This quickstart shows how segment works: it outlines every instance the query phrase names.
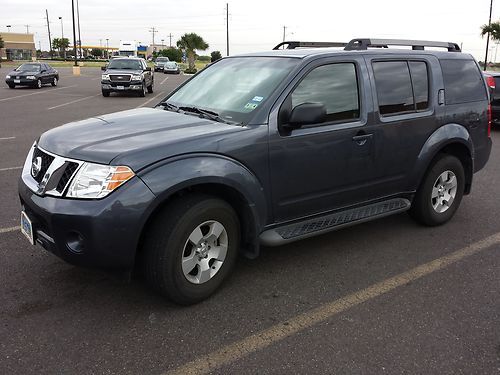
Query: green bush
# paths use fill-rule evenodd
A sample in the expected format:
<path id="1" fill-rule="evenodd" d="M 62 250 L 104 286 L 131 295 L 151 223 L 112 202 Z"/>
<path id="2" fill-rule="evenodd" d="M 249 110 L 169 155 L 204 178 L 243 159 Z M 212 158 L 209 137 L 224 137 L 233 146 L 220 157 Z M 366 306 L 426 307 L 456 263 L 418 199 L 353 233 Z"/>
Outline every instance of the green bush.
<path id="1" fill-rule="evenodd" d="M 198 58 L 197 59 L 202 62 L 210 62 L 211 60 L 211 56 L 208 56 L 204 55 L 202 56 L 198 56 Z"/>
<path id="2" fill-rule="evenodd" d="M 198 71 L 197 70 L 196 68 L 191 70 L 189 68 L 184 71 L 185 74 L 194 74 Z"/>

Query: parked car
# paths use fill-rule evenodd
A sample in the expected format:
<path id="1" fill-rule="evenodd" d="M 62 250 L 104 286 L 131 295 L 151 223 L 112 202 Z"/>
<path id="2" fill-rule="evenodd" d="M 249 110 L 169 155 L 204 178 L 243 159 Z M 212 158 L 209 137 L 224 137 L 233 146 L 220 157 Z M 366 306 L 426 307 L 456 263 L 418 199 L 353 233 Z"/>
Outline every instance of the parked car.
<path id="1" fill-rule="evenodd" d="M 491 110 L 492 124 L 498 126 L 500 123 L 500 72 L 488 71 L 483 73 L 488 87 L 490 91 L 490 97 L 492 112 Z"/>
<path id="2" fill-rule="evenodd" d="M 164 69 L 165 64 L 166 64 L 170 61 L 168 57 L 157 57 L 155 62 L 154 63 L 154 71 L 163 71 Z"/>
<path id="3" fill-rule="evenodd" d="M 40 89 L 45 84 L 50 84 L 53 86 L 57 86 L 59 79 L 59 75 L 58 71 L 52 68 L 49 64 L 36 62 L 24 63 L 6 75 L 5 81 L 11 90 L 17 86 L 29 86 Z"/>
<path id="4" fill-rule="evenodd" d="M 106 66 L 101 68 L 104 71 L 102 75 L 101 84 L 102 95 L 108 98 L 111 92 L 124 92 L 122 91 L 136 92 L 142 97 L 146 96 L 146 92 L 153 93 L 154 77 L 150 67 L 148 67 L 146 61 L 141 58 L 133 58 L 123 57 L 121 58 L 113 58 Z"/>
<path id="5" fill-rule="evenodd" d="M 180 74 L 180 69 L 179 65 L 175 62 L 167 62 L 164 66 L 163 70 L 164 74 L 170 73 L 175 74 Z"/>
<path id="6" fill-rule="evenodd" d="M 156 108 L 140 108 L 96 117 L 49 130 L 40 136 L 30 149 L 18 184 L 22 208 L 21 229 L 31 243 L 37 243 L 72 264 L 130 270 L 136 265 L 143 267 L 148 282 L 165 296 L 180 304 L 196 303 L 210 296 L 228 276 L 239 253 L 254 259 L 259 253 L 260 245 L 283 245 L 351 225 L 407 211 L 417 222 L 430 226 L 441 225 L 452 219 L 464 195 L 470 194 L 474 173 L 482 169 L 488 161 L 492 145 L 489 119 L 490 109 L 486 86 L 476 60 L 453 43 L 362 39 L 354 39 L 342 49 L 286 49 L 222 58 L 197 74 L 168 95 Z M 408 45 L 413 49 L 373 48 L 389 45 Z M 445 51 L 426 50 L 427 46 L 444 47 Z M 298 48 L 316 45 L 296 42 Z"/>

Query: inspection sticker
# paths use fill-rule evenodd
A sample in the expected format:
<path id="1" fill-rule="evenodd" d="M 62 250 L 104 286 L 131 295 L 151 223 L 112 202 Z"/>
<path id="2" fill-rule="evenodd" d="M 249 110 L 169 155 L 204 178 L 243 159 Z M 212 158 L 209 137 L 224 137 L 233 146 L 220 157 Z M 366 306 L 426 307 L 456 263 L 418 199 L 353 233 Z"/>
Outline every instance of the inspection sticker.
<path id="1" fill-rule="evenodd" d="M 252 110 L 256 108 L 257 108 L 258 104 L 256 103 L 249 103 L 251 102 L 247 103 L 244 107 L 245 109 L 249 109 Z"/>
<path id="2" fill-rule="evenodd" d="M 255 97 L 251 100 L 257 102 L 261 102 L 264 98 L 260 96 L 253 96 Z"/>

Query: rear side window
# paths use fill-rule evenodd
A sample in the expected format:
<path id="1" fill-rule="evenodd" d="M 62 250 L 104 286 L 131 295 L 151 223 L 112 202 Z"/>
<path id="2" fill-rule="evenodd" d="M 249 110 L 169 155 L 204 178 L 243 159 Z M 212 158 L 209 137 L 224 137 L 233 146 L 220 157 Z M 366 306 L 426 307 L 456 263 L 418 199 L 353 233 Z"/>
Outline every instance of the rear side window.
<path id="1" fill-rule="evenodd" d="M 483 78 L 476 64 L 473 60 L 440 60 L 445 86 L 445 100 L 446 104 L 455 104 L 486 100 L 486 90 Z"/>
<path id="2" fill-rule="evenodd" d="M 412 85 L 414 94 L 416 110 L 424 110 L 428 108 L 429 104 L 429 96 L 428 77 L 427 66 L 425 62 L 421 61 L 410 61 L 409 65 L 411 76 Z"/>

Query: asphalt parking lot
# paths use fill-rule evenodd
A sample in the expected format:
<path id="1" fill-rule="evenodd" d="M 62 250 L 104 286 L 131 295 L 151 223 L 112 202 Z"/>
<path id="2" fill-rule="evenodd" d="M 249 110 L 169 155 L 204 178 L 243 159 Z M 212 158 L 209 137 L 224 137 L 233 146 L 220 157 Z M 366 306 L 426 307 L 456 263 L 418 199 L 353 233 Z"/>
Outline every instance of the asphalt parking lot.
<path id="1" fill-rule="evenodd" d="M 152 292 L 139 277 L 127 284 L 104 272 L 72 267 L 37 246 L 32 247 L 17 229 L 20 209 L 17 196 L 17 182 L 28 148 L 40 133 L 65 123 L 97 115 L 143 106 L 153 106 L 184 80 L 184 76 L 155 74 L 155 92 L 143 98 L 123 94 L 102 98 L 99 87 L 100 69 L 83 68 L 81 77 L 72 76 L 70 69 L 60 68 L 61 79 L 58 87 L 8 89 L 4 82 L 0 85 L 0 374 L 153 374 L 186 373 L 241 374 L 500 374 L 500 131 L 492 131 L 493 150 L 487 167 L 475 175 L 472 194 L 466 197 L 452 221 L 442 227 L 428 228 L 416 225 L 405 213 L 278 248 L 264 248 L 260 257 L 253 261 L 240 259 L 233 275 L 221 290 L 209 300 L 191 307 L 177 307 Z M 2 79 L 9 70 L 5 67 L 0 70 Z"/>

